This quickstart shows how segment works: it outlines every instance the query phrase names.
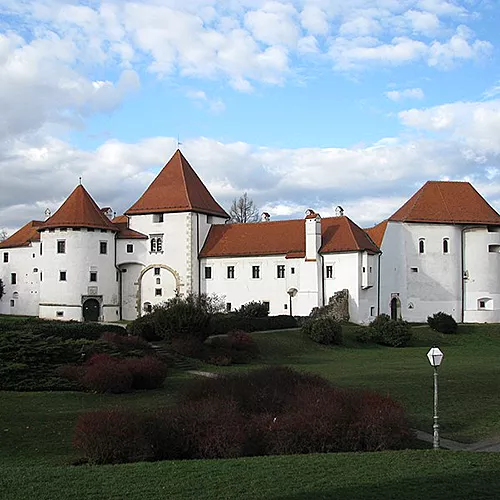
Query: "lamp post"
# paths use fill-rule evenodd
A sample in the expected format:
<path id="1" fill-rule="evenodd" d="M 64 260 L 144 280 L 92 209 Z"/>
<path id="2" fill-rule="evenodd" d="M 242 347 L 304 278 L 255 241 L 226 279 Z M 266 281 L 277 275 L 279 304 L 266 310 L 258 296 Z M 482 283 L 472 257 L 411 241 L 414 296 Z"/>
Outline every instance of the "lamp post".
<path id="1" fill-rule="evenodd" d="M 436 345 L 428 351 L 427 356 L 431 365 L 434 369 L 434 396 L 433 437 L 433 449 L 438 450 L 440 447 L 439 429 L 438 416 L 438 369 L 443 359 L 444 355 L 440 349 Z"/>

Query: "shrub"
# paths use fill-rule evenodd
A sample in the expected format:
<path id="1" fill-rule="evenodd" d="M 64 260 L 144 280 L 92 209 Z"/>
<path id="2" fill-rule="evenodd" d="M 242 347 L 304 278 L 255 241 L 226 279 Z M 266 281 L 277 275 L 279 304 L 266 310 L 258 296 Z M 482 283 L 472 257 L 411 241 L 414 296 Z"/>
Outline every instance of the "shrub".
<path id="1" fill-rule="evenodd" d="M 239 308 L 238 313 L 239 315 L 247 317 L 267 317 L 269 314 L 269 310 L 267 305 L 260 301 L 251 301 L 245 304 L 244 304 Z"/>
<path id="2" fill-rule="evenodd" d="M 443 312 L 438 312 L 433 315 L 428 317 L 427 320 L 428 325 L 434 330 L 446 334 L 453 334 L 457 333 L 458 326 L 456 322 L 452 316 Z"/>
<path id="3" fill-rule="evenodd" d="M 181 355 L 193 358 L 199 359 L 203 359 L 207 353 L 207 346 L 197 337 L 190 335 L 185 335 L 187 336 L 172 338 L 170 345 L 171 349 Z"/>
<path id="4" fill-rule="evenodd" d="M 5 291 L 5 287 L 2 279 L 0 279 L 0 300 L 1 300 L 3 296 Z"/>
<path id="5" fill-rule="evenodd" d="M 372 341 L 379 344 L 394 347 L 406 347 L 412 338 L 411 326 L 405 321 L 400 319 L 396 320 L 392 320 L 387 314 L 381 314 L 371 322 L 361 341 Z M 359 335 L 357 340 L 360 340 Z"/>
<path id="6" fill-rule="evenodd" d="M 141 338 L 148 342 L 160 340 L 160 336 L 156 332 L 156 328 L 153 314 L 147 314 L 140 317 L 135 320 L 127 325 L 127 332 L 132 336 Z"/>
<path id="7" fill-rule="evenodd" d="M 379 315 L 371 322 L 370 321 L 369 327 L 370 327 L 377 331 L 382 330 L 385 325 L 391 321 L 391 319 L 389 315 L 383 313 Z"/>
<path id="8" fill-rule="evenodd" d="M 152 453 L 148 448 L 142 425 L 143 417 L 130 411 L 102 410 L 83 414 L 78 418 L 73 437 L 73 446 L 82 453 L 90 463 L 99 464 L 121 463 L 131 461 L 144 460 L 151 457 Z"/>
<path id="9" fill-rule="evenodd" d="M 168 369 L 167 365 L 154 356 L 147 356 L 140 358 L 129 358 L 121 361 L 131 373 L 132 377 L 132 389 L 139 390 L 146 390 L 158 388 L 162 386 L 167 375 Z"/>
<path id="10" fill-rule="evenodd" d="M 129 369 L 125 363 L 114 357 L 105 354 L 93 355 L 86 364 L 84 372 L 79 381 L 85 389 L 101 393 L 123 393 L 132 391 L 133 377 Z"/>
<path id="11" fill-rule="evenodd" d="M 127 353 L 131 351 L 151 351 L 152 349 L 150 344 L 143 338 L 139 336 L 129 335 L 120 335 L 115 332 L 104 332 L 101 336 L 99 340 L 103 341 L 115 347 L 119 350 L 123 352 Z"/>
<path id="12" fill-rule="evenodd" d="M 311 321 L 303 325 L 302 331 L 312 339 L 315 342 L 322 344 L 329 345 L 333 344 L 338 345 L 342 344 L 342 327 L 340 323 L 331 318 L 321 317 L 320 318 L 311 320 Z"/>

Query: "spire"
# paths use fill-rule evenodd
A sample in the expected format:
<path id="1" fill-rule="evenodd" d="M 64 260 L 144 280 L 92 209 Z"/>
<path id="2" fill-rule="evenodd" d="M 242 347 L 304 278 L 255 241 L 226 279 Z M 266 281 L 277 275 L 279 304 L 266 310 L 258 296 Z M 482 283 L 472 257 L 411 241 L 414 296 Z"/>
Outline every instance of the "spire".
<path id="1" fill-rule="evenodd" d="M 108 218 L 102 212 L 90 195 L 80 183 L 73 191 L 62 205 L 43 225 L 40 230 L 48 228 L 65 227 L 87 227 L 89 228 L 117 230 Z"/>
<path id="2" fill-rule="evenodd" d="M 172 157 L 135 204 L 124 213 L 128 215 L 190 211 L 203 213 L 228 218 L 227 212 L 217 203 L 178 148 Z"/>

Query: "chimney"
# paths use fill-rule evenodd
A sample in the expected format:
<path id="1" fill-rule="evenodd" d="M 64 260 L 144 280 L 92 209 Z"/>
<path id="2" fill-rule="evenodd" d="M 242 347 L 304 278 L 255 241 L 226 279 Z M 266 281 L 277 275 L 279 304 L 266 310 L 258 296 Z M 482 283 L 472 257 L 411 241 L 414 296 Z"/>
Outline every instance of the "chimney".
<path id="1" fill-rule="evenodd" d="M 261 216 L 261 222 L 269 222 L 271 217 L 269 213 L 265 212 L 263 212 Z"/>
<path id="2" fill-rule="evenodd" d="M 321 244 L 321 216 L 313 211 L 311 208 L 306 211 L 305 224 L 305 233 L 306 261 L 316 261 Z"/>

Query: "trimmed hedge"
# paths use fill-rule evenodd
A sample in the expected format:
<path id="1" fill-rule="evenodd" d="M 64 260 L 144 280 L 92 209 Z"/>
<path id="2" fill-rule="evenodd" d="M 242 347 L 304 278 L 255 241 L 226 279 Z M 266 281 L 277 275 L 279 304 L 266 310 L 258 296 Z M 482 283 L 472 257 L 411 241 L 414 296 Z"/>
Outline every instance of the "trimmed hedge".
<path id="1" fill-rule="evenodd" d="M 438 312 L 433 315 L 428 317 L 427 320 L 428 325 L 434 330 L 446 334 L 456 334 L 458 329 L 458 325 L 452 316 L 443 312 Z"/>

